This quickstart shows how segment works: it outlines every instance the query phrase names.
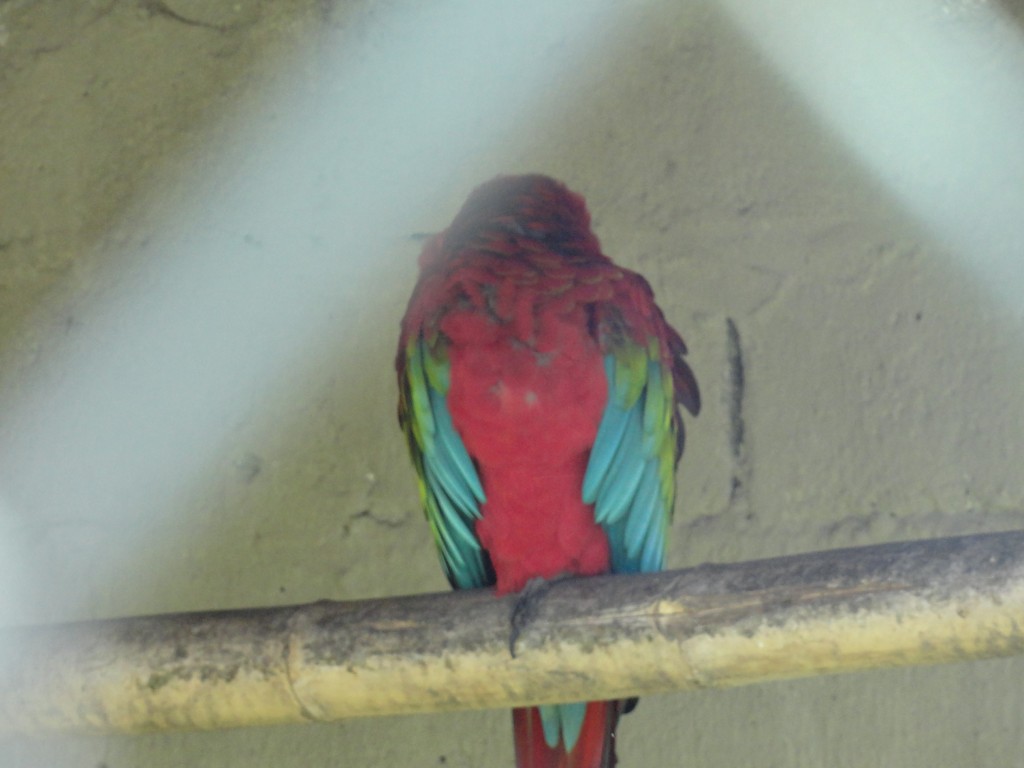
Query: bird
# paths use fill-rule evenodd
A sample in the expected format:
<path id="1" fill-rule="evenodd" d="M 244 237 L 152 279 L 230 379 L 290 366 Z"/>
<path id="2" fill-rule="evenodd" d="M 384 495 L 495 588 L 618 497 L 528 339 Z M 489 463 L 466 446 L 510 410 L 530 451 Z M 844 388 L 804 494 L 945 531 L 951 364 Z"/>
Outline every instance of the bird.
<path id="1" fill-rule="evenodd" d="M 667 322 L 645 277 L 614 264 L 601 250 L 584 198 L 546 174 L 500 175 L 474 189 L 449 226 L 427 240 L 418 259 L 419 275 L 401 322 L 396 363 L 399 391 L 398 416 L 418 480 L 419 497 L 448 582 L 456 589 L 492 587 L 498 595 L 519 593 L 538 580 L 662 570 L 676 491 L 676 469 L 684 447 L 683 409 L 697 416 L 701 398 L 682 337 Z M 594 701 L 514 708 L 513 731 L 517 768 L 608 768 L 615 765 L 615 730 L 627 701 Z"/>

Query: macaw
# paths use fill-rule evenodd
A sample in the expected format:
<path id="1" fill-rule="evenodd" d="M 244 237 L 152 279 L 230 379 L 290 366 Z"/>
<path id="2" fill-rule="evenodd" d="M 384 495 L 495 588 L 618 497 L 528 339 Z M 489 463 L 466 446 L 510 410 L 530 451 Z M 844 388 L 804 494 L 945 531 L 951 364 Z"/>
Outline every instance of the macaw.
<path id="1" fill-rule="evenodd" d="M 697 383 L 684 359 L 685 343 L 664 318 L 644 277 L 617 266 L 602 253 L 583 198 L 545 175 L 499 176 L 475 189 L 448 228 L 427 241 L 419 259 L 420 275 L 403 319 L 396 362 L 400 391 L 398 412 L 418 478 L 420 498 L 447 578 L 454 588 L 495 587 L 498 594 L 518 593 L 533 579 L 661 570 L 675 495 L 675 470 L 684 445 L 680 406 L 696 416 L 700 405 Z M 614 731 L 625 702 L 599 701 L 520 708 L 512 711 L 518 768 L 598 768 L 615 764 Z"/>

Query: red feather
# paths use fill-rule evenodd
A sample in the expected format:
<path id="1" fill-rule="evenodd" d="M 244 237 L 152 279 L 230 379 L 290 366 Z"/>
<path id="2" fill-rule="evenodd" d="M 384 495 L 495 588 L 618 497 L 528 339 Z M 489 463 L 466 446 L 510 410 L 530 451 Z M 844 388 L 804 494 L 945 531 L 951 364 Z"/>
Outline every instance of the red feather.
<path id="1" fill-rule="evenodd" d="M 610 568 L 609 544 L 581 490 L 591 448 L 609 396 L 603 361 L 607 344 L 628 338 L 645 349 L 652 338 L 659 342 L 665 370 L 673 370 L 678 401 L 695 411 L 697 387 L 681 358 L 686 349 L 654 303 L 650 287 L 640 275 L 617 267 L 602 254 L 582 198 L 545 176 L 499 177 L 474 191 L 449 228 L 429 241 L 420 257 L 421 275 L 402 324 L 399 369 L 409 340 L 420 336 L 450 364 L 447 404 L 453 424 L 474 463 L 486 495 L 475 531 L 493 566 L 498 594 L 521 590 L 531 578 L 606 573 Z M 518 768 L 600 768 L 614 765 L 614 729 L 620 713 L 620 702 L 590 702 L 573 752 L 547 747 L 536 707 L 513 711 Z"/>
<path id="2" fill-rule="evenodd" d="M 617 761 L 615 753 L 615 731 L 620 709 L 619 703 L 614 701 L 597 701 L 588 703 L 584 722 L 574 750 L 567 754 L 561 744 L 552 750 L 545 742 L 538 709 L 534 707 L 513 709 L 513 725 L 517 768 L 613 768 Z"/>

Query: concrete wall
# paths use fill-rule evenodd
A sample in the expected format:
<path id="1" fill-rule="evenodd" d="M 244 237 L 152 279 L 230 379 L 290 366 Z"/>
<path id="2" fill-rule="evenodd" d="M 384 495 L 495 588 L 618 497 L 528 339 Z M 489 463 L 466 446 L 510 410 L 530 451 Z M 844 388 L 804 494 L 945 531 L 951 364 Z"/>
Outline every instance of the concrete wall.
<path id="1" fill-rule="evenodd" d="M 531 104 L 497 130 L 469 103 L 463 118 L 481 134 L 452 151 L 445 173 L 415 189 L 425 203 L 374 242 L 374 268 L 351 253 L 350 297 L 332 309 L 293 379 L 233 413 L 201 471 L 176 491 L 172 513 L 157 519 L 148 502 L 110 515 L 98 506 L 62 510 L 40 501 L 73 470 L 37 445 L 15 476 L 0 454 L 9 577 L 30 573 L 10 607 L 9 622 L 51 621 L 391 595 L 444 589 L 394 416 L 393 352 L 399 318 L 415 276 L 416 232 L 443 228 L 473 185 L 499 172 L 538 170 L 560 178 L 587 196 L 606 253 L 648 276 L 668 317 L 687 339 L 706 405 L 699 419 L 690 422 L 669 564 L 678 567 L 904 539 L 1019 528 L 1024 524 L 1024 475 L 1018 467 L 1024 423 L 1024 328 L 1019 307 L 985 279 L 975 255 L 931 231 L 840 139 L 763 52 L 713 3 L 593 3 L 593 14 L 613 13 L 610 28 L 577 26 L 560 17 L 542 25 L 520 55 L 555 72 Z M 199 185 L 210 168 L 229 180 L 232 163 L 248 161 L 250 136 L 287 120 L 280 92 L 341 100 L 321 65 L 342 53 L 356 64 L 384 56 L 394 31 L 413 20 L 426 40 L 444 35 L 444 4 L 391 2 L 192 2 L 9 2 L 0 11 L 0 396 L 21 409 L 35 391 L 74 391 L 73 354 L 105 326 L 93 307 L 143 285 L 143 305 L 167 286 L 135 264 L 198 197 L 215 213 L 230 181 Z M 620 758 L 623 766 L 1011 766 L 1024 754 L 1021 708 L 1024 662 L 1008 660 L 890 671 L 646 699 L 621 727 Z M 513 760 L 508 713 L 492 711 L 211 733 L 0 740 L 0 764 L 125 768 L 132 766 L 509 766 Z M 33 417 L 0 418 L 0 445 L 18 445 Z M 421 130 L 422 111 L 398 106 L 395 138 Z M 978 5 L 950 3 L 938 23 L 970 25 Z M 253 248 L 253 264 L 280 253 L 280 245 L 239 230 Z M 335 191 L 310 205 L 357 195 L 325 160 Z M 168 408 L 185 384 L 152 394 L 152 409 Z M 380 184 L 403 185 L 399 162 L 382 171 Z M 113 369 L 112 381 L 135 382 L 133 371 Z M 734 385 L 737 354 L 743 361 L 743 392 Z M 729 425 L 742 417 L 742 441 Z M 951 119 L 968 105 L 948 104 Z"/>

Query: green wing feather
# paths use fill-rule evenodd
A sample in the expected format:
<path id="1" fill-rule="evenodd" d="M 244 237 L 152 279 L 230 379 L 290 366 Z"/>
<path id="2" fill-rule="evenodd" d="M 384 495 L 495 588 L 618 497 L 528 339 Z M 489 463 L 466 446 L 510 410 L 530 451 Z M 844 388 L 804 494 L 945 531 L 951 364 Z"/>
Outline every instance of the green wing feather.
<path id="1" fill-rule="evenodd" d="M 449 382 L 449 365 L 446 359 L 431 352 L 422 337 L 416 337 L 406 345 L 402 370 L 402 394 L 399 407 L 399 420 L 406 434 L 413 463 L 417 472 L 420 497 L 441 558 L 445 573 L 454 588 L 476 588 L 493 584 L 494 578 L 490 563 L 475 534 L 474 525 L 485 497 L 478 474 L 461 438 L 454 427 L 447 405 Z"/>
<path id="2" fill-rule="evenodd" d="M 676 403 L 672 372 L 664 370 L 658 341 L 654 339 L 646 348 L 625 340 L 605 354 L 604 363 L 608 386 L 608 400 L 591 452 L 583 484 L 583 500 L 595 504 L 595 519 L 608 534 L 613 572 L 649 572 L 663 568 L 667 534 L 674 503 L 674 474 L 678 453 Z"/>

